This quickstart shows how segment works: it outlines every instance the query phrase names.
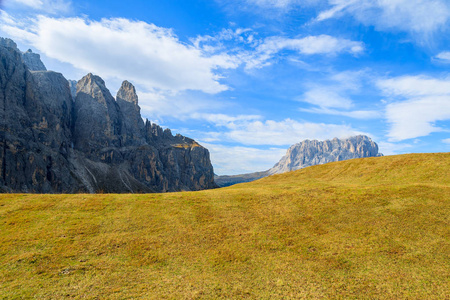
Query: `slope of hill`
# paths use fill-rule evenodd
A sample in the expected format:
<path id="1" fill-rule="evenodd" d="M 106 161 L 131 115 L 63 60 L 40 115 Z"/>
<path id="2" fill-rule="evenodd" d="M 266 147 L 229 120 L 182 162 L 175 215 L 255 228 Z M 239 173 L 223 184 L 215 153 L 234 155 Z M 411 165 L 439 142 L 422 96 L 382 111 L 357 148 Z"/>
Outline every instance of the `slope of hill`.
<path id="1" fill-rule="evenodd" d="M 134 195 L 0 195 L 0 299 L 39 298 L 43 299 L 84 298 L 130 299 L 135 298 L 164 299 L 228 299 L 233 298 L 274 299 L 446 299 L 450 293 L 448 285 L 450 245 L 450 153 L 418 154 L 358 159 L 315 166 L 293 172 L 271 176 L 254 182 L 216 190 L 162 194 Z"/>

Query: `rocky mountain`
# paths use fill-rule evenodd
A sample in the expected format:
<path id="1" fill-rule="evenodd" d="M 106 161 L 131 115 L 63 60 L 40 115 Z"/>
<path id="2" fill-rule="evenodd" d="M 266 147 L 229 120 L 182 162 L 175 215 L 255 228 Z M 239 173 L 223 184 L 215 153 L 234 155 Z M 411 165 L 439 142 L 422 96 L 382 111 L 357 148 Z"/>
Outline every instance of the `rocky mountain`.
<path id="1" fill-rule="evenodd" d="M 324 164 L 330 162 L 346 160 L 350 159 L 367 157 L 382 156 L 378 151 L 378 145 L 368 137 L 363 135 L 359 135 L 345 139 L 341 139 L 335 138 L 331 140 L 320 141 L 316 140 L 306 140 L 291 146 L 286 153 L 275 166 L 266 171 L 232 176 L 216 176 L 215 181 L 220 186 L 228 186 L 234 184 L 256 180 L 270 175 L 288 172 L 319 164 Z"/>
<path id="2" fill-rule="evenodd" d="M 156 124 L 142 120 L 136 90 L 131 83 L 124 81 L 116 97 L 112 96 L 101 78 L 92 74 L 87 75 L 77 82 L 67 80 L 59 73 L 46 70 L 38 55 L 28 51 L 22 54 L 12 40 L 0 38 L 0 152 L 0 192 L 74 193 L 79 192 L 161 192 L 215 188 L 214 175 L 208 151 L 193 140 L 180 135 L 173 136 L 169 129 L 164 130 Z"/>
<path id="3" fill-rule="evenodd" d="M 368 137 L 363 135 L 359 135 L 345 139 L 341 139 L 335 138 L 331 140 L 320 141 L 316 140 L 306 140 L 291 146 L 286 153 L 274 167 L 267 171 L 269 175 L 288 172 L 315 165 L 328 163 L 329 162 L 340 161 L 357 158 L 378 156 L 378 145 Z"/>

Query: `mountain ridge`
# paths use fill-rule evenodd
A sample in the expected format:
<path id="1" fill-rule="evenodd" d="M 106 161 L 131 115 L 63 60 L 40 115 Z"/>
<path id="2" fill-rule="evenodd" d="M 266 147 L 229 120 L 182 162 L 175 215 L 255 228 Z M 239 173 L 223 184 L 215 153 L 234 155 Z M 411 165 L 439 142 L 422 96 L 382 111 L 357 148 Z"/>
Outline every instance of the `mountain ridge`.
<path id="1" fill-rule="evenodd" d="M 90 73 L 78 81 L 67 81 L 62 74 L 46 70 L 38 55 L 29 51 L 22 54 L 13 40 L 0 38 L 0 58 L 3 62 L 0 69 L 0 192 L 72 193 L 79 192 L 133 193 L 138 192 L 161 192 L 215 188 L 213 172 L 208 150 L 189 138 L 179 135 L 173 136 L 169 129 L 164 130 L 156 124 L 142 120 L 135 87 L 129 81 L 124 81 L 115 99 L 108 90 L 103 79 Z"/>

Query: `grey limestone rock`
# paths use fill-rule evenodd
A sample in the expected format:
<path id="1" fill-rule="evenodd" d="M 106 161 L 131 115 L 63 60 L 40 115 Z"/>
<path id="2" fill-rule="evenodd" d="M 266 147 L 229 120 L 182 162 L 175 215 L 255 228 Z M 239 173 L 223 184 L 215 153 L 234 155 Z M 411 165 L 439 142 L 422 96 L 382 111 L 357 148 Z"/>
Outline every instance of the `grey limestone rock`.
<path id="1" fill-rule="evenodd" d="M 31 49 L 30 49 L 22 54 L 23 61 L 30 71 L 47 71 L 47 70 L 40 58 L 40 55 L 36 53 L 33 53 Z"/>
<path id="2" fill-rule="evenodd" d="M 0 46 L 7 48 L 11 50 L 19 52 L 19 50 L 16 43 L 12 40 L 8 38 L 4 38 L 0 37 Z"/>
<path id="3" fill-rule="evenodd" d="M 77 95 L 75 101 L 75 111 L 74 142 L 75 148 L 86 153 L 89 157 L 98 155 L 99 150 L 106 147 L 121 147 L 123 138 L 122 133 L 123 124 L 119 107 L 107 88 L 106 89 L 105 83 L 101 78 L 90 73 L 82 78 L 77 84 Z"/>
<path id="4" fill-rule="evenodd" d="M 282 157 L 280 161 L 272 168 L 268 172 L 269 175 L 282 173 L 300 169 L 306 167 L 330 162 L 339 161 L 357 158 L 372 157 L 379 155 L 378 150 L 378 145 L 368 137 L 363 135 L 359 135 L 346 139 L 342 139 L 335 138 L 331 140 L 320 141 L 316 140 L 306 140 L 292 146 L 288 149 L 286 155 Z"/>
<path id="5" fill-rule="evenodd" d="M 14 47 L 0 46 L 0 56 L 3 63 L 0 68 L 0 166 L 0 190 L 14 192 L 57 192 L 68 191 L 77 186 L 77 179 L 70 175 L 70 165 L 67 160 L 70 142 L 71 110 L 71 101 L 67 83 L 62 75 L 54 72 L 33 72 L 28 69 L 23 62 L 21 53 Z"/>
<path id="6" fill-rule="evenodd" d="M 90 73 L 78 81 L 68 81 L 59 73 L 48 71 L 41 67 L 32 69 L 13 41 L 8 39 L 0 39 L 0 133 L 0 192 L 29 192 L 46 193 L 101 192 L 127 193 L 136 192 L 159 192 L 203 189 L 216 187 L 208 151 L 193 140 L 179 135 L 173 136 L 170 130 L 164 130 L 159 126 L 148 121 L 144 123 L 141 117 L 137 94 L 133 85 L 125 80 L 117 95 L 117 101 L 111 95 L 101 78 Z M 76 82 L 76 94 L 74 88 Z"/>
<path id="7" fill-rule="evenodd" d="M 140 108 L 138 104 L 138 97 L 136 93 L 135 87 L 127 81 L 123 81 L 122 85 L 117 94 L 116 99 L 118 105 L 120 109 L 123 114 L 124 138 L 124 145 L 140 145 L 145 143 L 144 128 L 145 126 L 142 118 L 140 112 Z"/>

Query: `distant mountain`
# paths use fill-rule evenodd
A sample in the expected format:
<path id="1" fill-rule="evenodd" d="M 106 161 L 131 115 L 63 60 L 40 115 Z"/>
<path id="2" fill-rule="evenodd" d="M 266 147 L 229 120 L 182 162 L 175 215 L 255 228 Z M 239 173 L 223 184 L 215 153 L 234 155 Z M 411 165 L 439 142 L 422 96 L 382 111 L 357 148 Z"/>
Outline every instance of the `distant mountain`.
<path id="1" fill-rule="evenodd" d="M 310 166 L 337 161 L 341 161 L 350 159 L 367 157 L 382 156 L 378 151 L 378 145 L 368 137 L 363 135 L 359 135 L 345 139 L 341 139 L 335 138 L 331 140 L 320 141 L 316 140 L 306 140 L 291 146 L 277 164 L 267 171 L 245 174 L 229 176 L 216 176 L 215 181 L 219 186 L 223 187 L 239 183 L 253 181 L 270 175 L 283 173 L 296 170 Z"/>
<path id="2" fill-rule="evenodd" d="M 47 71 L 38 54 L 20 51 L 12 40 L 0 38 L 0 147 L 0 192 L 35 192 L 39 193 L 112 192 L 117 193 L 140 192 L 159 192 L 208 189 L 216 187 L 208 150 L 189 138 L 179 135 L 173 136 L 169 129 L 164 130 L 156 124 L 142 120 L 136 90 L 130 82 L 124 81 L 115 99 L 111 94 L 100 77 L 90 74 L 77 81 L 68 81 L 59 73 Z"/>

